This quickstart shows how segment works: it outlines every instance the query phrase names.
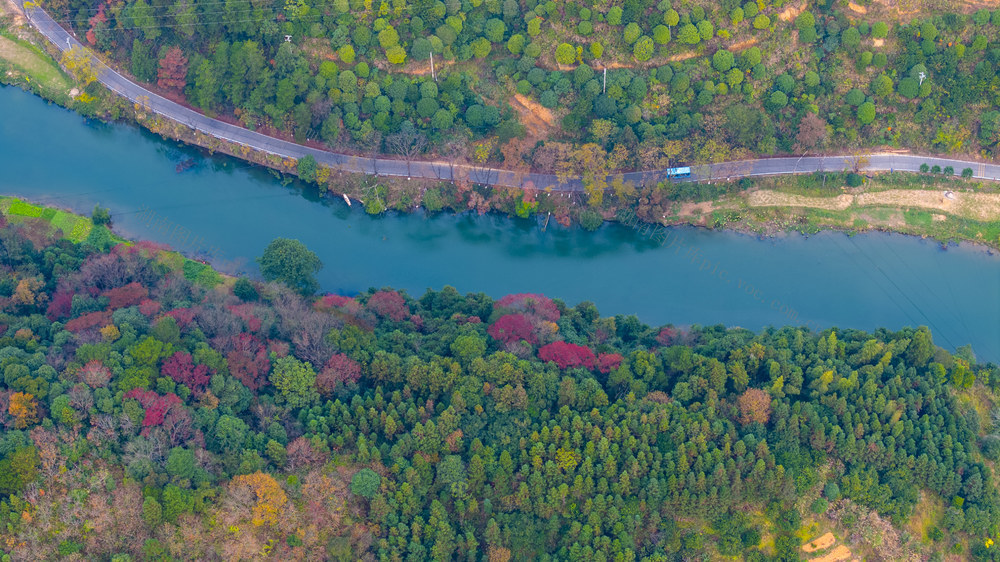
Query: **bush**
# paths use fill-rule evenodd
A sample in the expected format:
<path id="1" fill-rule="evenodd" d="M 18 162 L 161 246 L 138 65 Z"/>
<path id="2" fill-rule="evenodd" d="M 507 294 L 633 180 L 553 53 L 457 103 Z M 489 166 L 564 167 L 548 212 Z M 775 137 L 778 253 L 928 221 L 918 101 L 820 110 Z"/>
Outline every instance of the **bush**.
<path id="1" fill-rule="evenodd" d="M 111 217 L 109 209 L 101 207 L 98 205 L 96 205 L 92 213 L 91 219 L 94 225 L 106 225 L 111 223 Z"/>
<path id="2" fill-rule="evenodd" d="M 931 167 L 931 173 L 938 174 L 940 174 L 942 170 L 940 166 L 939 165 L 935 165 Z"/>
<path id="3" fill-rule="evenodd" d="M 954 168 L 951 166 L 945 166 L 942 171 L 943 175 L 953 176 L 954 174 Z"/>
<path id="4" fill-rule="evenodd" d="M 853 187 L 858 187 L 862 185 L 863 179 L 861 175 L 854 173 L 848 173 L 846 177 L 846 182 L 848 186 Z"/>
<path id="5" fill-rule="evenodd" d="M 921 173 L 928 173 L 930 169 L 929 165 L 926 163 L 924 163 L 920 165 L 919 170 Z"/>
<path id="6" fill-rule="evenodd" d="M 581 227 L 588 231 L 596 231 L 603 223 L 603 219 L 600 214 L 595 211 L 590 209 L 586 209 L 580 213 L 579 219 Z"/>
<path id="7" fill-rule="evenodd" d="M 964 178 L 972 178 L 974 173 L 972 168 L 964 168 L 962 171 L 961 176 Z"/>

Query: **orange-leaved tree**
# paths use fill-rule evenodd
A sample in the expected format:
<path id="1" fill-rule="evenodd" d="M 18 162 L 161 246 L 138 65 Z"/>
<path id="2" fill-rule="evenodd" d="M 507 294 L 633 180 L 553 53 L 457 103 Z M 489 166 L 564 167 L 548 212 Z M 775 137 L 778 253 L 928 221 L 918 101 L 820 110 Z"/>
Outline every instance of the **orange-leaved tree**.
<path id="1" fill-rule="evenodd" d="M 15 427 L 18 429 L 24 429 L 37 422 L 37 404 L 32 393 L 16 392 L 10 398 L 8 409 L 8 413 L 15 418 Z"/>
<path id="2" fill-rule="evenodd" d="M 267 474 L 258 471 L 252 474 L 235 476 L 230 485 L 232 489 L 243 487 L 249 488 L 256 496 L 256 503 L 252 508 L 251 520 L 254 526 L 275 525 L 282 517 L 288 502 L 287 495 L 274 478 Z"/>

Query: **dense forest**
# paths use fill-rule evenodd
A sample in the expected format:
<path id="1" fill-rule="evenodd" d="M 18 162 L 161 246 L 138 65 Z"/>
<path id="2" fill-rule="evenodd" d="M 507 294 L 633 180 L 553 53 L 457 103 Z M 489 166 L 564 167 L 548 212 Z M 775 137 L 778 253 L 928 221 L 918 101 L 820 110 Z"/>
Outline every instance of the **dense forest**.
<path id="1" fill-rule="evenodd" d="M 516 294 L 497 299 L 447 288 L 415 298 L 387 288 L 352 296 L 312 295 L 318 260 L 297 241 L 277 240 L 259 261 L 268 282 L 226 278 L 153 244 L 120 242 L 107 229 L 103 212 L 86 228 L 51 212 L 22 213 L 0 220 L 0 424 L 0 549 L 4 560 L 98 559 L 125 560 L 305 559 L 372 560 L 694 560 L 726 556 L 757 560 L 798 560 L 806 522 L 836 523 L 870 547 L 872 560 L 937 559 L 957 553 L 977 560 L 999 560 L 1000 500 L 991 466 L 1000 458 L 1000 418 L 989 410 L 1000 382 L 1000 368 L 978 364 L 968 347 L 952 354 L 934 345 L 927 328 L 875 332 L 787 327 L 754 332 L 720 327 L 649 327 L 633 317 L 602 317 L 590 302 L 571 307 L 542 295 Z"/>
<path id="2" fill-rule="evenodd" d="M 1000 137 L 1000 113 L 997 106 L 1000 12 L 942 13 L 915 1 L 903 5 L 825 0 L 807 3 L 766 0 L 577 2 L 526 0 L 383 0 L 302 0 L 279 2 L 167 0 L 48 0 L 44 6 L 95 49 L 108 55 L 121 69 L 212 114 L 240 121 L 247 126 L 349 150 L 418 153 L 427 149 L 456 160 L 504 162 L 512 168 L 611 170 L 736 159 L 746 155 L 890 145 L 953 153 L 993 152 Z"/>

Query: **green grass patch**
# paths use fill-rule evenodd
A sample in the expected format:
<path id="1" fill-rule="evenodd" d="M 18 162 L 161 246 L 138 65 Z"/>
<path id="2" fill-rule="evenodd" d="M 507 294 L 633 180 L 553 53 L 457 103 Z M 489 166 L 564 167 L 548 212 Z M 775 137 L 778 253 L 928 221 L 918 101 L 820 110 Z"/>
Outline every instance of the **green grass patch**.
<path id="1" fill-rule="evenodd" d="M 931 228 L 933 221 L 932 213 L 925 211 L 921 211 L 912 209 L 904 210 L 904 220 L 908 225 L 926 228 Z"/>
<path id="2" fill-rule="evenodd" d="M 91 231 L 93 224 L 89 219 L 82 217 L 63 211 L 56 211 L 51 220 L 52 225 L 62 231 L 64 236 L 75 243 L 81 242 L 87 238 Z"/>
<path id="3" fill-rule="evenodd" d="M 29 204 L 15 198 L 11 203 L 6 212 L 11 215 L 36 218 L 42 216 L 43 210 L 41 207 Z"/>
<path id="4" fill-rule="evenodd" d="M 0 32 L 0 58 L 8 62 L 14 67 L 27 75 L 26 81 L 35 83 L 45 89 L 65 95 L 69 89 L 73 87 L 74 83 L 61 69 L 55 61 L 40 49 L 27 42 Z"/>

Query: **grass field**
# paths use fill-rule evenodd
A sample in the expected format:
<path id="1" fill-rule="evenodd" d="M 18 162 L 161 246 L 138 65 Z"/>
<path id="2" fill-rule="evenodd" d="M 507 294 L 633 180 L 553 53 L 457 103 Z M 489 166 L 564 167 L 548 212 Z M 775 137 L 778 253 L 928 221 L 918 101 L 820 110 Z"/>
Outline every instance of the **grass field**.
<path id="1" fill-rule="evenodd" d="M 61 233 L 61 236 L 75 243 L 79 243 L 87 239 L 93 227 L 93 223 L 90 219 L 57 209 L 36 206 L 12 197 L 0 197 L 0 212 L 12 222 L 17 222 L 27 219 L 38 218 L 47 222 Z"/>
<path id="2" fill-rule="evenodd" d="M 18 71 L 24 74 L 24 78 L 28 83 L 33 82 L 41 88 L 53 94 L 66 95 L 74 85 L 73 81 L 64 73 L 52 58 L 31 44 L 4 34 L 0 34 L 0 58 Z"/>

